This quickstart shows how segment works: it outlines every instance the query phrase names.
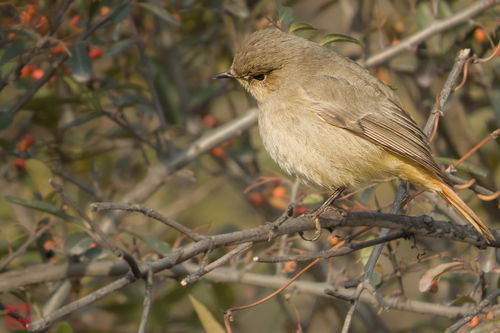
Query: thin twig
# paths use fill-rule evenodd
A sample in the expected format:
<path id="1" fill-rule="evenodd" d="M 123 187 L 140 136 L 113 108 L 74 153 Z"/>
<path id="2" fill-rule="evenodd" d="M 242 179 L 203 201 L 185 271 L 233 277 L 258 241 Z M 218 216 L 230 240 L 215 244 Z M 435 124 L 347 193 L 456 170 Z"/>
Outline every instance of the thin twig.
<path id="1" fill-rule="evenodd" d="M 198 241 L 207 237 L 202 235 L 201 235 L 193 231 L 174 220 L 161 214 L 150 208 L 137 204 L 120 203 L 110 202 L 100 202 L 96 203 L 92 203 L 90 206 L 91 211 L 97 212 L 98 211 L 119 210 L 142 213 L 144 215 L 152 218 L 180 232 L 184 234 L 193 240 Z"/>
<path id="2" fill-rule="evenodd" d="M 0 272 L 1 272 L 16 258 L 20 255 L 24 253 L 28 248 L 34 242 L 44 233 L 54 225 L 54 222 L 50 222 L 31 235 L 26 242 L 15 251 L 5 258 L 0 262 Z"/>
<path id="3" fill-rule="evenodd" d="M 218 259 L 211 263 L 207 265 L 201 266 L 200 270 L 190 274 L 180 282 L 182 286 L 186 286 L 198 280 L 203 276 L 213 270 L 223 265 L 236 256 L 246 251 L 252 247 L 253 243 L 249 242 L 250 243 L 244 243 L 239 245 L 235 248 Z"/>
<path id="4" fill-rule="evenodd" d="M 146 331 L 147 323 L 151 308 L 152 300 L 152 293 L 153 287 L 154 275 L 151 269 L 151 267 L 148 271 L 147 276 L 145 280 L 146 284 L 145 288 L 145 292 L 143 304 L 143 310 L 141 318 L 141 321 L 139 326 L 138 333 L 145 333 Z"/>
<path id="5" fill-rule="evenodd" d="M 457 84 L 459 76 L 462 72 L 464 65 L 469 58 L 470 54 L 470 49 L 464 49 L 459 51 L 458 55 L 452 68 L 443 87 L 437 97 L 436 102 L 428 118 L 423 131 L 426 136 L 430 139 L 432 135 L 433 128 L 437 127 L 438 118 L 441 116 L 445 105 L 451 93 Z"/>
<path id="6" fill-rule="evenodd" d="M 264 263 L 274 263 L 292 261 L 307 261 L 320 258 L 321 259 L 328 259 L 334 257 L 346 255 L 364 248 L 370 247 L 379 244 L 388 242 L 400 238 L 405 237 L 406 233 L 404 232 L 397 232 L 385 236 L 358 243 L 348 243 L 342 247 L 339 248 L 316 252 L 308 254 L 275 256 L 265 257 L 257 256 L 253 258 L 254 261 Z"/>
<path id="7" fill-rule="evenodd" d="M 461 319 L 451 326 L 444 332 L 448 333 L 452 333 L 457 332 L 473 318 L 473 317 L 477 315 L 487 307 L 489 306 L 494 302 L 496 302 L 497 297 L 500 296 L 500 289 L 496 289 L 480 302 L 478 306 L 471 312 L 466 315 Z"/>
<path id="8" fill-rule="evenodd" d="M 444 19 L 440 20 L 434 22 L 426 28 L 400 41 L 397 45 L 390 47 L 383 51 L 367 59 L 364 66 L 371 67 L 376 66 L 388 61 L 389 60 L 406 51 L 410 50 L 419 44 L 435 35 L 452 28 L 460 24 L 467 22 L 472 18 L 493 7 L 499 4 L 500 0 L 480 0 L 482 1 L 477 1 L 468 7 Z"/>
<path id="9" fill-rule="evenodd" d="M 497 129 L 491 133 L 477 144 L 460 158 L 460 159 L 456 161 L 448 167 L 446 171 L 450 172 L 450 169 L 455 168 L 465 161 L 466 160 L 479 149 L 483 146 L 490 141 L 495 140 L 500 134 L 500 129 Z"/>
<path id="10" fill-rule="evenodd" d="M 139 268 L 138 264 L 133 256 L 124 250 L 111 243 L 106 236 L 102 231 L 98 225 L 67 196 L 61 184 L 57 183 L 54 179 L 50 179 L 49 182 L 50 184 L 56 191 L 60 196 L 62 202 L 66 204 L 77 212 L 80 217 L 88 223 L 92 230 L 97 236 L 99 244 L 104 246 L 111 250 L 116 255 L 123 258 L 129 265 L 131 270 L 136 278 L 140 278 L 142 275 Z"/>
<path id="11" fill-rule="evenodd" d="M 380 243 L 374 247 L 365 266 L 364 273 L 356 289 L 356 298 L 350 308 L 344 320 L 342 329 L 342 333 L 347 333 L 349 330 L 355 310 L 359 302 L 359 297 L 368 284 L 374 271 L 376 264 L 385 245 L 385 243 Z M 401 181 L 397 191 L 395 200 L 391 209 L 391 213 L 396 214 L 400 209 L 407 195 L 407 184 L 405 181 Z M 386 237 L 391 229 L 383 228 L 378 236 L 381 238 Z"/>

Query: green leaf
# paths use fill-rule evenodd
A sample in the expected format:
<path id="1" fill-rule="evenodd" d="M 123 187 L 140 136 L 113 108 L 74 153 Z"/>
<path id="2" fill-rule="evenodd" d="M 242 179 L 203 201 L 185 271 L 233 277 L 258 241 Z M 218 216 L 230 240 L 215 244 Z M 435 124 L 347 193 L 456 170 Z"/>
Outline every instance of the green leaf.
<path id="1" fill-rule="evenodd" d="M 130 4 L 128 3 L 124 3 L 126 4 L 122 4 L 119 6 L 111 13 L 106 22 L 103 26 L 114 25 L 118 24 L 119 23 L 129 16 L 130 12 L 132 8 Z"/>
<path id="2" fill-rule="evenodd" d="M 70 69 L 75 80 L 80 83 L 85 83 L 91 80 L 92 74 L 92 69 L 91 60 L 88 55 L 87 49 L 82 45 L 78 45 L 74 46 L 70 46 L 69 49 L 71 56 L 68 63 Z"/>
<path id="3" fill-rule="evenodd" d="M 31 200 L 23 199 L 18 197 L 10 196 L 5 196 L 6 200 L 12 203 L 24 206 L 30 208 L 48 213 L 55 216 L 59 217 L 68 221 L 79 222 L 79 219 L 76 218 L 59 209 L 53 205 L 46 202 L 41 201 L 37 200 Z"/>
<path id="4" fill-rule="evenodd" d="M 328 34 L 320 40 L 319 44 L 323 46 L 324 46 L 331 43 L 340 42 L 347 42 L 356 44 L 361 45 L 360 41 L 352 37 L 346 35 L 340 34 Z"/>
<path id="5" fill-rule="evenodd" d="M 132 45 L 133 45 L 134 41 L 130 39 L 125 39 L 127 40 L 123 40 L 119 41 L 111 46 L 108 50 L 106 54 L 108 56 L 115 56 L 121 53 L 127 49 Z"/>
<path id="6" fill-rule="evenodd" d="M 172 17 L 169 12 L 162 7 L 153 4 L 147 3 L 139 3 L 138 5 L 148 10 L 155 15 L 162 19 L 168 23 L 173 23 L 171 24 L 179 25 L 179 22 Z"/>
<path id="7" fill-rule="evenodd" d="M 103 113 L 99 112 L 93 112 L 81 118 L 73 120 L 73 121 L 66 123 L 61 126 L 61 129 L 67 129 L 69 128 L 78 126 L 83 124 L 96 118 L 103 116 Z"/>
<path id="8" fill-rule="evenodd" d="M 154 250 L 160 254 L 165 255 L 169 255 L 172 251 L 172 249 L 167 245 L 163 242 L 154 237 L 149 235 L 136 233 L 131 231 L 126 232 L 140 239 L 151 246 Z"/>
<path id="9" fill-rule="evenodd" d="M 324 202 L 324 200 L 322 196 L 318 194 L 314 193 L 314 194 L 307 195 L 302 201 L 303 204 L 309 205 L 316 204 Z"/>
<path id="10" fill-rule="evenodd" d="M 286 26 L 290 27 L 295 20 L 292 9 L 289 7 L 284 6 L 278 3 L 276 3 L 276 7 L 278 12 L 278 17 L 279 21 L 282 21 Z"/>
<path id="11" fill-rule="evenodd" d="M 53 189 L 48 182 L 53 175 L 51 171 L 46 164 L 39 160 L 35 159 L 27 159 L 26 162 L 26 170 L 28 174 L 32 180 L 35 188 L 42 196 L 44 198 L 48 197 L 52 192 L 53 194 Z"/>
<path id="12" fill-rule="evenodd" d="M 218 321 L 214 318 L 213 314 L 209 311 L 207 307 L 190 294 L 187 294 L 190 300 L 196 313 L 202 324 L 205 332 L 216 333 L 224 333 L 225 331 Z"/>
<path id="13" fill-rule="evenodd" d="M 67 238 L 64 244 L 64 248 L 66 252 L 71 255 L 80 255 L 84 253 L 91 248 L 91 245 L 95 242 L 87 233 L 83 232 L 75 232 L 77 233 L 70 234 Z"/>
<path id="14" fill-rule="evenodd" d="M 54 330 L 54 333 L 73 333 L 73 332 L 72 328 L 68 322 L 59 322 L 56 326 Z"/>
<path id="15" fill-rule="evenodd" d="M 229 3 L 224 5 L 223 8 L 234 15 L 241 18 L 246 18 L 249 16 L 249 12 L 248 8 L 245 3 L 244 1 L 242 5 L 234 3 Z"/>
<path id="16" fill-rule="evenodd" d="M 11 114 L 7 112 L 0 112 L 0 130 L 2 130 L 10 126 L 11 122 L 12 122 L 13 118 Z"/>
<path id="17" fill-rule="evenodd" d="M 318 29 L 315 28 L 311 25 L 307 23 L 301 22 L 293 22 L 289 29 L 289 32 L 301 37 L 308 38 L 312 37 L 317 31 Z"/>
<path id="18" fill-rule="evenodd" d="M 481 168 L 469 162 L 465 161 L 456 167 L 457 170 L 471 173 L 482 177 L 486 177 L 487 176 L 487 172 Z M 435 157 L 435 159 L 438 163 L 450 165 L 459 160 L 457 159 L 442 157 Z"/>
<path id="19" fill-rule="evenodd" d="M 21 54 L 22 54 L 25 49 L 25 43 L 21 41 L 14 41 L 10 43 L 9 43 L 3 47 L 2 48 L 3 52 L 2 56 L 0 60 L 0 66 Z"/>

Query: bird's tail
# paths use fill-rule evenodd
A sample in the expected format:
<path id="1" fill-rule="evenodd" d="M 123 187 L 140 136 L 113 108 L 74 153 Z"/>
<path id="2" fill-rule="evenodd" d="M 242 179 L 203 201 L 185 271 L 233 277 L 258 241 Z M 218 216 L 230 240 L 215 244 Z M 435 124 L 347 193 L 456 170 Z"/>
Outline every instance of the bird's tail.
<path id="1" fill-rule="evenodd" d="M 436 191 L 449 203 L 459 212 L 460 212 L 469 223 L 488 241 L 494 241 L 495 238 L 489 229 L 480 219 L 461 199 L 452 189 L 442 182 L 436 179 L 433 182 L 437 187 Z"/>

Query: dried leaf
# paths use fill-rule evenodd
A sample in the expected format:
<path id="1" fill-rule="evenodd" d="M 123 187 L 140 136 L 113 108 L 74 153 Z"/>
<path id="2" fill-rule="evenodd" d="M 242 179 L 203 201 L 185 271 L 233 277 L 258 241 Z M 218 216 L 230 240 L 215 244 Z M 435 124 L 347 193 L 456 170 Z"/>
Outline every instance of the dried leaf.
<path id="1" fill-rule="evenodd" d="M 445 263 L 437 266 L 426 271 L 419 281 L 419 292 L 428 292 L 431 288 L 434 280 L 438 280 L 441 274 L 452 268 L 464 265 L 462 264 L 464 263 L 456 261 L 456 262 Z"/>
<path id="2" fill-rule="evenodd" d="M 207 307 L 190 294 L 187 294 L 193 306 L 195 311 L 203 326 L 205 332 L 216 333 L 224 333 L 225 331 L 221 325 L 217 321 L 214 317 L 212 313 L 207 309 Z"/>

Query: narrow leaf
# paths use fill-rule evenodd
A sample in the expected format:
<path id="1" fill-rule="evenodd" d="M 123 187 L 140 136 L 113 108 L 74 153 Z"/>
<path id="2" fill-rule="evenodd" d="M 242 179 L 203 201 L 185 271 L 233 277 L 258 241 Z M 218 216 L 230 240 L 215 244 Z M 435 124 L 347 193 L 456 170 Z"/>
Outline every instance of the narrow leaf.
<path id="1" fill-rule="evenodd" d="M 69 221 L 78 222 L 80 221 L 78 219 L 68 214 L 49 203 L 37 200 L 31 200 L 23 199 L 18 197 L 10 196 L 5 196 L 6 200 L 12 203 L 24 206 L 30 208 L 48 213 Z"/>
<path id="2" fill-rule="evenodd" d="M 196 313 L 202 324 L 205 332 L 216 333 L 224 333 L 225 331 L 219 323 L 214 317 L 212 313 L 209 311 L 207 307 L 190 294 L 187 294 L 190 300 Z"/>
<path id="3" fill-rule="evenodd" d="M 295 20 L 292 9 L 289 7 L 284 6 L 278 3 L 276 3 L 276 9 L 277 7 L 279 21 L 282 21 L 288 27 L 292 25 L 292 24 Z"/>
<path id="4" fill-rule="evenodd" d="M 320 40 L 319 44 L 323 46 L 333 43 L 338 42 L 345 42 L 354 43 L 360 45 L 362 45 L 360 41 L 352 37 L 341 34 L 328 34 Z"/>
<path id="5" fill-rule="evenodd" d="M 125 39 L 127 40 L 123 40 L 119 41 L 111 46 L 108 50 L 106 54 L 108 55 L 106 56 L 115 56 L 121 53 L 127 49 L 131 46 L 132 46 L 134 41 L 130 39 Z"/>
<path id="6" fill-rule="evenodd" d="M 0 60 L 0 66 L 4 64 L 14 58 L 23 53 L 25 49 L 25 43 L 21 41 L 13 41 L 2 47 L 3 53 Z"/>
<path id="7" fill-rule="evenodd" d="M 290 26 L 289 31 L 290 32 L 294 33 L 294 32 L 302 30 L 314 30 L 314 31 L 318 30 L 311 25 L 307 23 L 301 22 L 295 22 Z"/>
<path id="8" fill-rule="evenodd" d="M 137 233 L 130 231 L 126 232 L 140 239 L 152 247 L 155 251 L 159 253 L 159 254 L 166 255 L 170 254 L 172 251 L 170 247 L 163 242 L 152 236 L 144 234 Z"/>
<path id="9" fill-rule="evenodd" d="M 171 23 L 177 25 L 180 23 L 172 17 L 168 11 L 161 7 L 153 4 L 147 3 L 139 3 L 139 7 L 140 6 L 148 10 L 155 15 L 167 22 L 167 23 Z"/>
<path id="10" fill-rule="evenodd" d="M 421 278 L 419 282 L 419 292 L 425 292 L 429 291 L 432 285 L 432 281 L 439 279 L 440 275 L 452 268 L 458 267 L 464 264 L 461 262 L 457 261 L 453 262 L 441 264 L 426 271 Z"/>
<path id="11" fill-rule="evenodd" d="M 289 32 L 301 37 L 305 38 L 309 38 L 313 36 L 318 30 L 309 24 L 302 22 L 293 22 L 289 29 Z"/>
<path id="12" fill-rule="evenodd" d="M 124 3 L 126 4 L 122 4 L 113 11 L 108 18 L 106 22 L 103 26 L 111 25 L 115 25 L 122 21 L 129 16 L 132 6 L 128 3 Z"/>
<path id="13" fill-rule="evenodd" d="M 81 118 L 79 118 L 64 124 L 61 127 L 61 129 L 67 129 L 69 128 L 78 126 L 83 124 L 96 118 L 103 116 L 103 113 L 99 112 L 93 112 Z"/>
<path id="14" fill-rule="evenodd" d="M 246 18 L 249 16 L 249 12 L 248 8 L 244 2 L 240 5 L 241 4 L 229 3 L 224 5 L 224 9 L 236 16 L 242 18 Z"/>
<path id="15" fill-rule="evenodd" d="M 74 78 L 77 82 L 84 83 L 88 82 L 92 76 L 92 70 L 91 61 L 88 55 L 86 48 L 82 45 L 70 46 L 69 50 L 71 54 L 68 64 Z"/>
<path id="16" fill-rule="evenodd" d="M 53 192 L 52 187 L 48 184 L 49 179 L 53 177 L 53 175 L 51 171 L 46 164 L 39 160 L 35 159 L 27 159 L 26 162 L 26 170 L 28 174 L 32 180 L 35 186 L 36 191 L 37 191 L 45 198 Z"/>
<path id="17" fill-rule="evenodd" d="M 75 232 L 77 233 L 70 234 L 66 240 L 64 244 L 64 248 L 67 253 L 71 255 L 80 255 L 84 253 L 91 248 L 94 241 L 87 233 L 83 232 Z"/>

